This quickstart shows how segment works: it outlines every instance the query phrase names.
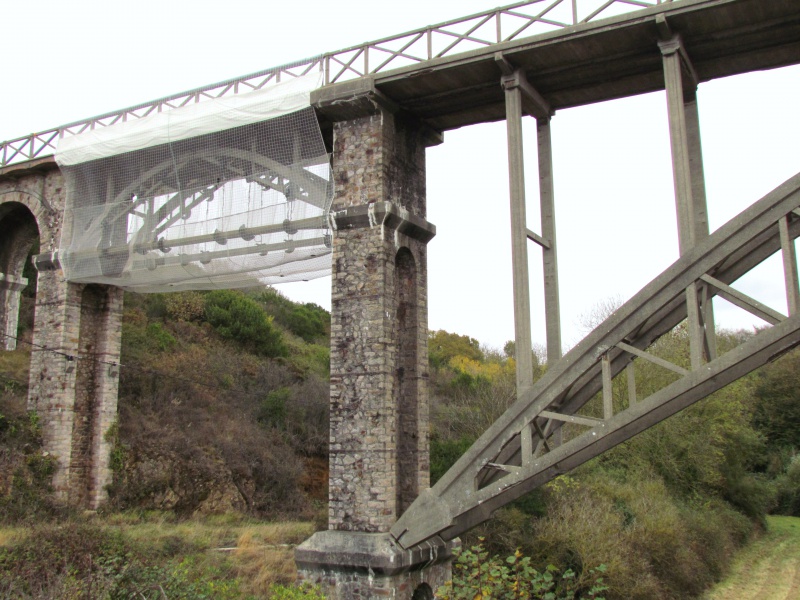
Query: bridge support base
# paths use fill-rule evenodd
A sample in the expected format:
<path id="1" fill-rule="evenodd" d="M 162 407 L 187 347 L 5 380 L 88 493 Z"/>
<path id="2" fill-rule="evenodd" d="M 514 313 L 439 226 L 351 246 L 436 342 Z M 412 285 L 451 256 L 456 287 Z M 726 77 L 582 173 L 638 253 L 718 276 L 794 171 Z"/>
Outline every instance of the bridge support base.
<path id="1" fill-rule="evenodd" d="M 297 548 L 295 554 L 299 581 L 320 585 L 327 598 L 334 600 L 348 600 L 381 597 L 403 600 L 432 599 L 436 590 L 451 578 L 452 551 L 460 544 L 457 540 L 445 543 L 439 540 L 424 543 L 410 550 L 405 550 L 396 544 L 389 533 L 368 533 L 330 530 L 316 533 Z"/>

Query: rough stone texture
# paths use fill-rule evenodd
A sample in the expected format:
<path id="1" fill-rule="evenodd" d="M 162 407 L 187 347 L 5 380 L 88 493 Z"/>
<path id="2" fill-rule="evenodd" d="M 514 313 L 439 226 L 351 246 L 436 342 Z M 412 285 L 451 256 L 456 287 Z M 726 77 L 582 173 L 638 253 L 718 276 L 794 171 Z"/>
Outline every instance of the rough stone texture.
<path id="1" fill-rule="evenodd" d="M 329 528 L 339 530 L 371 532 L 387 532 L 399 514 L 421 490 L 429 486 L 428 450 L 426 245 L 371 218 L 369 227 L 341 228 L 335 232 L 333 250 L 330 483 L 329 488 Z M 336 188 L 333 211 L 367 205 L 373 212 L 375 202 L 390 202 L 421 218 L 425 216 L 424 142 L 421 130 L 382 109 L 375 114 L 335 124 L 333 170 Z"/>
<path id="2" fill-rule="evenodd" d="M 105 363 L 119 363 L 121 335 L 122 291 L 114 287 L 77 285 L 66 282 L 61 270 L 39 270 L 38 275 L 28 401 L 29 409 L 38 411 L 43 428 L 44 448 L 58 459 L 58 467 L 53 481 L 58 499 L 85 508 L 97 508 L 106 498 L 106 486 L 111 480 L 109 466 L 110 449 L 104 435 L 117 417 L 118 368 Z M 19 280 L 31 245 L 38 235 L 41 253 L 51 253 L 57 250 L 63 224 L 63 213 L 66 192 L 63 177 L 51 158 L 0 169 L 0 273 L 6 281 Z M 17 319 L 12 298 L 6 293 L 2 298 L 0 322 L 6 332 Z"/>
<path id="3" fill-rule="evenodd" d="M 321 584 L 329 598 L 342 599 L 386 597 L 407 599 L 429 596 L 450 577 L 450 545 L 439 543 L 408 551 L 397 546 L 387 531 L 422 490 L 429 487 L 427 308 L 427 243 L 435 229 L 425 221 L 425 143 L 431 132 L 418 123 L 402 119 L 377 103 L 363 102 L 358 106 L 371 105 L 370 114 L 334 123 L 333 173 L 335 184 L 332 220 L 334 224 L 331 347 L 329 531 L 316 534 L 296 550 L 300 579 Z"/>

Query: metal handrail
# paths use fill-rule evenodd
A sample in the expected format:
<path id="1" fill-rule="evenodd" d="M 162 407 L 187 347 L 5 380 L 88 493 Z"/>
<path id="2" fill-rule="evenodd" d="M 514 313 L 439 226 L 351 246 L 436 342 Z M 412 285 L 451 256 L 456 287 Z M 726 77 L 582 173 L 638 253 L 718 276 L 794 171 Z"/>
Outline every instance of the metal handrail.
<path id="1" fill-rule="evenodd" d="M 562 29 L 591 21 L 605 15 L 609 8 L 646 8 L 679 0 L 597 0 L 595 8 L 583 14 L 578 11 L 578 0 L 528 0 L 429 26 L 398 35 L 385 38 L 198 88 L 7 141 L 0 143 L 0 167 L 49 155 L 54 152 L 59 138 L 177 108 L 206 100 L 257 90 L 279 82 L 287 77 L 297 77 L 316 71 L 323 71 L 325 85 L 358 78 L 471 50 L 477 47 L 488 47 L 544 31 Z M 565 14 L 558 18 L 559 10 Z"/>

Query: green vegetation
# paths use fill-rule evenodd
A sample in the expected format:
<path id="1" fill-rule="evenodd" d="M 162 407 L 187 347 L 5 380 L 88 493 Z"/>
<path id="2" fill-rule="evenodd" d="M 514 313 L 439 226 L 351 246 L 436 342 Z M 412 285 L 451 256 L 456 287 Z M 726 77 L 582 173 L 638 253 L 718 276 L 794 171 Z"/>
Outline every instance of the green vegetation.
<path id="1" fill-rule="evenodd" d="M 257 302 L 240 292 L 231 290 L 216 290 L 205 295 L 205 313 L 206 319 L 222 337 L 234 340 L 258 354 L 272 358 L 286 355 L 287 351 L 280 332 L 273 325 L 273 317 L 267 315 Z"/>
<path id="2" fill-rule="evenodd" d="M 573 572 L 579 580 L 599 565 L 605 565 L 603 596 L 610 599 L 694 598 L 725 575 L 735 552 L 763 531 L 767 512 L 795 513 L 800 493 L 800 460 L 798 456 L 800 421 L 800 353 L 792 353 L 748 376 L 503 509 L 488 522 L 464 536 L 465 546 L 477 546 L 480 537 L 487 556 L 504 556 L 519 551 L 531 559 L 530 566 L 542 574 L 551 566 L 559 573 Z M 514 399 L 513 342 L 502 353 L 488 350 L 467 337 L 437 331 L 431 334 L 432 480 L 437 479 Z M 651 351 L 675 364 L 689 366 L 688 342 L 685 330 L 680 327 L 660 339 Z M 637 393 L 643 398 L 673 381 L 678 376 L 653 364 L 636 361 Z M 613 383 L 615 409 L 627 407 L 627 384 L 623 376 Z M 720 334 L 720 352 L 725 352 L 748 333 Z M 603 402 L 597 396 L 580 412 L 588 416 L 601 416 Z M 582 431 L 578 426 L 564 426 L 566 440 Z M 544 373 L 541 361 L 534 360 L 536 379 Z"/>
<path id="3" fill-rule="evenodd" d="M 729 574 L 702 597 L 705 600 L 758 600 L 769 598 L 790 600 L 797 597 L 800 592 L 800 521 L 797 517 L 777 516 L 768 516 L 767 521 L 768 526 L 765 535 L 739 552 L 736 556 Z"/>
<path id="4" fill-rule="evenodd" d="M 50 483 L 56 461 L 42 450 L 38 416 L 26 410 L 29 348 L 0 354 L 0 522 L 8 528 L 0 530 L 0 597 L 185 598 L 251 598 L 320 599 L 319 590 L 291 586 L 295 575 L 291 547 L 326 524 L 330 316 L 317 305 L 292 303 L 274 290 L 252 293 L 229 291 L 125 296 L 118 421 L 106 432 L 114 477 L 108 506 L 92 519 L 69 513 L 52 501 Z M 439 592 L 442 598 L 551 598 L 662 599 L 698 597 L 729 572 L 731 558 L 769 524 L 769 537 L 781 523 L 766 514 L 800 514 L 800 352 L 793 352 L 503 509 L 493 519 L 465 536 L 451 585 Z M 430 333 L 431 475 L 435 482 L 515 399 L 515 365 L 512 342 L 502 352 L 484 347 L 470 337 L 438 331 Z M 678 365 L 689 365 L 686 332 L 680 328 L 662 337 L 652 351 Z M 674 380 L 675 375 L 654 365 L 636 361 L 637 391 L 641 398 Z M 627 385 L 613 381 L 614 406 L 627 407 Z M 581 411 L 588 416 L 602 414 L 601 398 L 595 398 Z M 722 353 L 747 333 L 720 335 Z M 544 374 L 543 361 L 534 355 L 534 378 Z M 564 426 L 566 439 L 581 432 L 573 426 Z M 20 328 L 30 332 L 29 314 Z"/>
<path id="5" fill-rule="evenodd" d="M 206 518 L 201 521 L 176 521 L 163 514 L 137 516 L 129 513 L 110 516 L 103 520 L 70 520 L 56 524 L 44 524 L 11 534 L 0 546 L 0 596 L 19 598 L 85 598 L 108 599 L 127 598 L 199 600 L 203 598 L 234 599 L 272 597 L 279 598 L 316 599 L 317 595 L 292 595 L 291 582 L 295 579 L 292 551 L 286 544 L 295 544 L 309 536 L 313 529 L 306 523 L 259 524 L 240 518 Z"/>
<path id="6" fill-rule="evenodd" d="M 478 544 L 467 550 L 457 551 L 453 566 L 453 578 L 438 590 L 436 596 L 442 600 L 470 600 L 483 599 L 512 600 L 516 599 L 571 600 L 578 598 L 604 600 L 602 592 L 607 589 L 603 584 L 602 574 L 605 570 L 604 565 L 588 570 L 581 579 L 570 569 L 562 573 L 550 564 L 541 572 L 531 566 L 531 559 L 518 550 L 504 560 L 497 556 L 489 556 L 480 539 Z"/>

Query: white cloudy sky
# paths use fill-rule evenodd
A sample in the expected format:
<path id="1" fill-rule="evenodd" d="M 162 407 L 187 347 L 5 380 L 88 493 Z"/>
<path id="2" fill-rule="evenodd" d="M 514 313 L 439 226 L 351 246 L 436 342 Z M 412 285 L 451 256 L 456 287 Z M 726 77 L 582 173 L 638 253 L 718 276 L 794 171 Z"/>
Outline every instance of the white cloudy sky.
<path id="1" fill-rule="evenodd" d="M 142 0 L 130 3 L 88 0 L 43 0 L 3 4 L 3 62 L 0 101 L 0 139 L 9 139 L 224 79 L 492 8 L 485 0 L 380 2 L 361 0 L 287 2 Z M 678 257 L 665 96 L 659 93 L 559 112 L 553 120 L 554 166 L 564 344 L 571 347 L 583 335 L 579 317 L 610 297 L 628 298 Z M 465 333 L 497 348 L 513 337 L 507 169 L 504 122 L 446 132 L 444 144 L 428 151 L 428 218 L 439 230 L 429 247 L 430 327 Z M 710 217 L 714 229 L 800 169 L 800 66 L 701 84 L 699 98 Z M 740 284 L 743 290 L 785 311 L 780 271 L 767 265 Z M 538 231 L 537 179 L 534 123 L 525 124 L 529 227 Z M 535 343 L 544 343 L 539 251 L 531 244 L 530 254 Z M 330 279 L 281 287 L 289 297 L 330 306 Z M 746 327 L 759 322 L 721 304 L 716 311 L 723 327 Z"/>

